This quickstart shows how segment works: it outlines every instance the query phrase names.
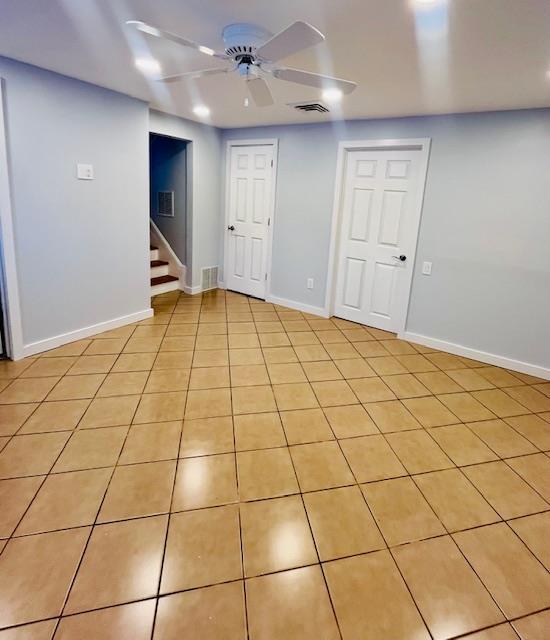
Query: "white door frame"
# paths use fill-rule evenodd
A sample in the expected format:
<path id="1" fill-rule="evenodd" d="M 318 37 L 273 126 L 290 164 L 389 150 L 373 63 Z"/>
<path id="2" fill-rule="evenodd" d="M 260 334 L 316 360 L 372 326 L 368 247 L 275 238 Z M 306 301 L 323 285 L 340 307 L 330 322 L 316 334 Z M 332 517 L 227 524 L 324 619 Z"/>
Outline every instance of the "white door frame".
<path id="1" fill-rule="evenodd" d="M 16 263 L 11 192 L 10 185 L 5 113 L 4 79 L 0 78 L 0 236 L 3 253 L 0 257 L 1 262 L 0 267 L 0 292 L 4 314 L 4 331 L 6 343 L 5 347 L 7 355 L 12 359 L 17 360 L 23 358 L 23 337 Z"/>
<path id="2" fill-rule="evenodd" d="M 335 286 L 337 274 L 338 255 L 340 235 L 340 222 L 341 218 L 346 165 L 348 152 L 360 150 L 368 151 L 387 150 L 407 150 L 419 151 L 419 183 L 414 210 L 415 222 L 418 230 L 417 237 L 410 260 L 412 267 L 406 277 L 407 305 L 398 319 L 397 333 L 402 333 L 405 329 L 410 300 L 410 294 L 415 266 L 415 260 L 424 196 L 431 142 L 431 138 L 416 138 L 414 139 L 392 139 L 341 141 L 338 147 L 336 177 L 331 228 L 325 307 L 329 317 L 333 315 L 335 300 Z"/>
<path id="3" fill-rule="evenodd" d="M 274 222 L 275 218 L 275 209 L 278 166 L 278 138 L 270 139 L 245 139 L 237 140 L 231 139 L 226 142 L 226 158 L 225 171 L 226 175 L 225 184 L 225 205 L 224 226 L 223 230 L 224 236 L 224 267 L 223 271 L 224 287 L 227 281 L 226 277 L 228 266 L 227 262 L 229 255 L 229 236 L 226 232 L 229 225 L 230 205 L 231 156 L 232 148 L 240 146 L 263 146 L 268 145 L 273 146 L 273 164 L 272 191 L 270 201 L 269 221 L 267 232 L 267 249 L 266 266 L 267 272 L 265 298 L 266 300 L 270 297 L 271 285 L 272 247 Z"/>

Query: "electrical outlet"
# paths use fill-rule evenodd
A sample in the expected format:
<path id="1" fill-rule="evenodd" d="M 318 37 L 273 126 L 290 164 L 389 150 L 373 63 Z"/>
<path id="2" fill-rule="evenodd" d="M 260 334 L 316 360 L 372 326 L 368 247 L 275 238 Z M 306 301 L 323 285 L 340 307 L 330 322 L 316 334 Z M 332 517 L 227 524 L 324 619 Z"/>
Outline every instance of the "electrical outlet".
<path id="1" fill-rule="evenodd" d="M 77 166 L 77 178 L 81 180 L 94 180 L 94 170 L 93 165 L 89 164 L 82 164 L 78 163 Z"/>
<path id="2" fill-rule="evenodd" d="M 424 261 L 422 267 L 422 274 L 425 275 L 431 275 L 432 271 L 432 262 Z"/>
<path id="3" fill-rule="evenodd" d="M 314 281 L 313 278 L 308 278 L 307 281 L 307 288 L 309 289 L 313 289 L 314 285 Z"/>

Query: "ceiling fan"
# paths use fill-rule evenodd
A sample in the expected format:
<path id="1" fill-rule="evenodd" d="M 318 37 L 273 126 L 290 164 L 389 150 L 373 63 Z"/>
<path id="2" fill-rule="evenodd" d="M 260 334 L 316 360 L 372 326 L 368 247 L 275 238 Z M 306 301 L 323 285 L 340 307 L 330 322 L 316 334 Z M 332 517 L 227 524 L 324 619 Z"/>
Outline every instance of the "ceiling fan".
<path id="1" fill-rule="evenodd" d="M 199 51 L 204 54 L 233 64 L 229 66 L 181 73 L 160 78 L 157 80 L 170 83 L 186 78 L 194 78 L 227 73 L 235 71 L 241 76 L 245 78 L 249 93 L 256 105 L 261 107 L 273 104 L 273 97 L 264 76 L 269 75 L 277 79 L 322 89 L 336 89 L 345 94 L 351 93 L 356 87 L 356 83 L 350 81 L 296 69 L 281 67 L 275 65 L 279 60 L 324 41 L 325 37 L 319 30 L 303 21 L 297 21 L 274 36 L 261 27 L 247 23 L 228 24 L 222 32 L 225 48 L 225 52 L 219 52 L 190 40 L 140 21 L 131 20 L 126 23 L 144 33 L 156 37 L 168 40 Z"/>

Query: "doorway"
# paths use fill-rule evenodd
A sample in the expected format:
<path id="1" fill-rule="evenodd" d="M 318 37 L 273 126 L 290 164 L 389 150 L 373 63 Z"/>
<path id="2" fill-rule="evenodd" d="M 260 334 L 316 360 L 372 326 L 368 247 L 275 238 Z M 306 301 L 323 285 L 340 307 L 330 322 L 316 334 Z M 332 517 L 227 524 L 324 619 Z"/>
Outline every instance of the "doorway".
<path id="1" fill-rule="evenodd" d="M 277 153 L 277 140 L 258 140 L 254 141 L 229 141 L 227 149 L 226 172 L 226 198 L 224 271 L 226 289 L 265 299 L 269 290 L 271 259 L 271 249 L 275 196 Z"/>
<path id="2" fill-rule="evenodd" d="M 428 163 L 430 139 L 414 140 L 362 141 L 341 143 L 339 150 L 331 251 L 333 270 L 329 307 L 334 316 L 381 329 L 398 333 L 405 329 Z"/>

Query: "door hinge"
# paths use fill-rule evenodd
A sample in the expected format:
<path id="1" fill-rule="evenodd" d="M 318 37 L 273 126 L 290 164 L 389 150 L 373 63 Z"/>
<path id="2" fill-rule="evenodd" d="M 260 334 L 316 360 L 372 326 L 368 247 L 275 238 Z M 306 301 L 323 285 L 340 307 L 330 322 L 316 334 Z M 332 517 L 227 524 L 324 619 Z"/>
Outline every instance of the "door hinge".
<path id="1" fill-rule="evenodd" d="M 267 282 L 267 272 L 265 275 L 265 279 Z"/>
<path id="2" fill-rule="evenodd" d="M 267 225 L 270 226 L 270 218 L 268 218 Z"/>
<path id="3" fill-rule="evenodd" d="M 274 165 L 273 159 L 271 159 L 271 167 L 275 166 Z"/>

